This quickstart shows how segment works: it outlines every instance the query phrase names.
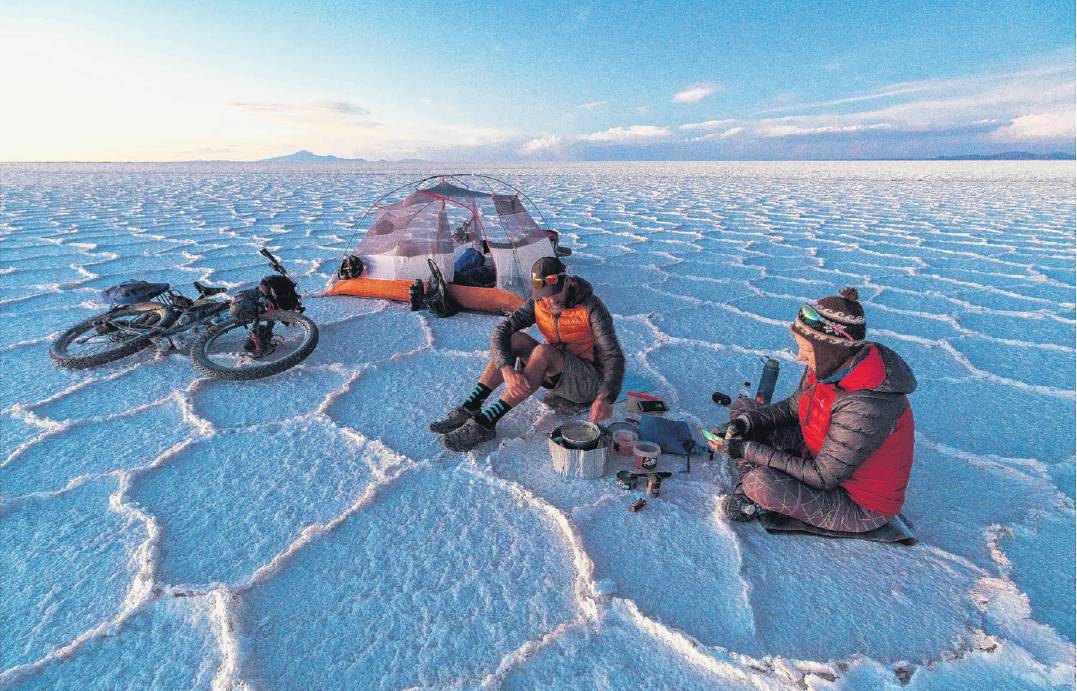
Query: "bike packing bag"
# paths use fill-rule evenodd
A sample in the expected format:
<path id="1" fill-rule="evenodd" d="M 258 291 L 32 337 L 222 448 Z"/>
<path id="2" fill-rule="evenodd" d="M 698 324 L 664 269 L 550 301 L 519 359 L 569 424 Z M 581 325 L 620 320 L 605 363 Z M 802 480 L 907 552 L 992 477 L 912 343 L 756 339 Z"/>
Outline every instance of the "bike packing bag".
<path id="1" fill-rule="evenodd" d="M 254 289 L 250 289 L 236 293 L 229 306 L 229 313 L 232 318 L 241 323 L 249 323 L 255 321 L 258 316 L 258 291 Z"/>
<path id="2" fill-rule="evenodd" d="M 424 305 L 431 314 L 438 317 L 450 317 L 459 312 L 459 305 L 448 295 L 447 287 L 440 270 L 431 258 L 426 259 L 431 271 L 431 278 L 424 299 Z"/>
<path id="3" fill-rule="evenodd" d="M 696 447 L 696 443 L 690 428 L 686 422 L 668 419 L 651 415 L 645 415 L 640 417 L 639 436 L 641 440 L 650 441 L 658 444 L 663 452 L 681 455 L 691 455 Z"/>
<path id="4" fill-rule="evenodd" d="M 296 310 L 301 306 L 295 282 L 283 275 L 271 275 L 261 279 L 258 289 L 270 302 L 274 308 L 284 310 Z"/>
<path id="5" fill-rule="evenodd" d="M 139 280 L 131 280 L 109 288 L 102 292 L 103 297 L 109 300 L 110 304 L 114 306 L 121 305 L 129 305 L 150 300 L 160 295 L 169 289 L 169 283 L 151 283 Z"/>

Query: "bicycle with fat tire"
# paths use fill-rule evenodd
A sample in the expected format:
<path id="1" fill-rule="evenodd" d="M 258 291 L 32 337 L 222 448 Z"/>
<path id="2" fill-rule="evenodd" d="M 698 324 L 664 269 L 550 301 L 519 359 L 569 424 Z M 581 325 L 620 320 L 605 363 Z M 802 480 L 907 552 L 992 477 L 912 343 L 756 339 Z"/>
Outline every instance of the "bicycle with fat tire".
<path id="1" fill-rule="evenodd" d="M 259 253 L 268 259 L 275 274 L 263 278 L 255 288 L 238 292 L 228 301 L 225 288 L 206 286 L 194 281 L 199 297 L 191 299 L 172 289 L 169 284 L 128 281 L 103 291 L 113 305 L 108 311 L 90 318 L 66 330 L 51 345 L 49 355 L 54 362 L 63 367 L 80 369 L 100 366 L 123 358 L 152 345 L 163 351 L 178 349 L 176 338 L 189 331 L 195 335 L 190 350 L 195 367 L 208 376 L 232 380 L 246 380 L 266 377 L 289 369 L 308 357 L 317 345 L 319 334 L 316 324 L 303 314 L 304 308 L 294 282 L 276 257 L 263 247 Z"/>
<path id="2" fill-rule="evenodd" d="M 224 288 L 210 287 L 194 282 L 199 297 L 191 299 L 172 289 L 169 283 L 150 283 L 143 281 L 129 281 L 103 291 L 113 305 L 108 311 L 90 318 L 64 331 L 50 346 L 49 356 L 57 365 L 68 368 L 82 369 L 100 366 L 126 357 L 152 345 L 175 347 L 174 337 L 184 332 L 209 327 L 227 312 L 229 302 L 214 297 L 225 292 Z"/>
<path id="3" fill-rule="evenodd" d="M 247 380 L 261 378 L 282 372 L 305 360 L 317 346 L 319 334 L 316 324 L 303 314 L 304 308 L 294 282 L 280 262 L 264 247 L 259 253 L 268 259 L 276 274 L 262 278 L 257 289 L 238 292 L 229 307 L 229 317 L 201 334 L 192 345 L 191 356 L 196 368 L 212 377 L 233 380 Z"/>

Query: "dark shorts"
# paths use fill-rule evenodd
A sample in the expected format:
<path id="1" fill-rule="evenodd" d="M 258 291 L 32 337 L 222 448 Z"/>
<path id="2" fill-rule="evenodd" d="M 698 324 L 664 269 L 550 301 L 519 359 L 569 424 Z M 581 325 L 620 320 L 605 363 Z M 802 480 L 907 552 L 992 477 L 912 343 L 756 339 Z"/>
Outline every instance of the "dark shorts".
<path id="1" fill-rule="evenodd" d="M 555 395 L 577 403 L 589 403 L 593 402 L 598 393 L 601 382 L 601 378 L 593 363 L 582 359 L 565 350 L 561 351 L 564 361 L 562 372 L 552 382 L 548 381 L 543 383 L 544 387 L 550 389 Z"/>

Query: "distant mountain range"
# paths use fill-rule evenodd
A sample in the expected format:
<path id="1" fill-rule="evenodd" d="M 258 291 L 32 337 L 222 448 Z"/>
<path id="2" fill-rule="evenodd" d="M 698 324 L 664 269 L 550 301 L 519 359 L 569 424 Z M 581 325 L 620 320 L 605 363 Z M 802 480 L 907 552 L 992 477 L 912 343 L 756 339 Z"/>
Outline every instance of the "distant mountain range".
<path id="1" fill-rule="evenodd" d="M 257 163 L 364 163 L 369 162 L 364 158 L 343 158 L 331 155 L 319 155 L 304 149 L 287 155 L 258 160 Z"/>
<path id="2" fill-rule="evenodd" d="M 388 161 L 382 159 L 371 161 L 361 158 L 343 158 L 331 155 L 319 155 L 304 149 L 291 154 L 254 161 L 254 163 L 267 163 L 272 164 L 276 163 L 291 164 L 299 163 L 304 164 L 312 163 L 325 164 L 349 164 L 372 163 L 424 163 L 429 162 L 422 159 L 403 159 Z"/>
<path id="3" fill-rule="evenodd" d="M 933 159 L 913 159 L 917 160 L 966 161 L 983 160 L 987 161 L 1010 160 L 1075 160 L 1075 155 L 1071 153 L 1057 152 L 1045 154 L 1039 154 L 1021 151 L 1013 151 L 994 154 L 970 154 L 950 156 L 938 156 Z M 343 158 L 331 155 L 319 155 L 305 149 L 287 155 L 258 160 L 253 162 L 267 164 L 348 164 L 377 163 L 388 162 L 383 160 L 371 161 L 361 158 Z M 421 159 L 403 159 L 390 162 L 397 163 L 424 163 L 428 162 Z M 907 160 L 905 159 L 881 159 L 885 160 Z"/>
<path id="4" fill-rule="evenodd" d="M 1007 152 L 995 154 L 974 154 L 951 156 L 938 156 L 935 160 L 950 160 L 955 161 L 978 160 L 1075 160 L 1075 154 L 1071 153 L 1057 152 L 1045 154 L 1037 154 L 1020 151 L 1014 152 Z"/>

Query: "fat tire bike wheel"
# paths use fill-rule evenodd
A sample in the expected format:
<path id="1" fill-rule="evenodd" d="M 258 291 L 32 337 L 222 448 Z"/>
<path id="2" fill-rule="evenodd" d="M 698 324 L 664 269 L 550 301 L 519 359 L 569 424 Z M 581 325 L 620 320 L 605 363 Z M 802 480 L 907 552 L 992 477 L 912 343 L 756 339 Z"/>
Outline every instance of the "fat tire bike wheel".
<path id="1" fill-rule="evenodd" d="M 311 319 L 294 312 L 278 312 L 269 321 L 278 331 L 283 328 L 285 339 L 280 332 L 273 335 L 274 350 L 259 358 L 244 351 L 243 347 L 250 335 L 251 323 L 228 319 L 200 336 L 192 346 L 191 355 L 195 367 L 206 375 L 216 378 L 230 380 L 248 380 L 266 377 L 282 372 L 296 365 L 310 355 L 316 347 L 319 337 L 318 327 Z"/>
<path id="2" fill-rule="evenodd" d="M 178 315 L 168 306 L 152 302 L 144 302 L 111 310 L 107 312 L 90 318 L 70 328 L 59 336 L 50 347 L 49 356 L 57 365 L 67 368 L 83 369 L 103 365 L 130 355 L 150 345 L 153 336 L 173 323 Z M 88 345 L 84 352 L 78 349 Z"/>

